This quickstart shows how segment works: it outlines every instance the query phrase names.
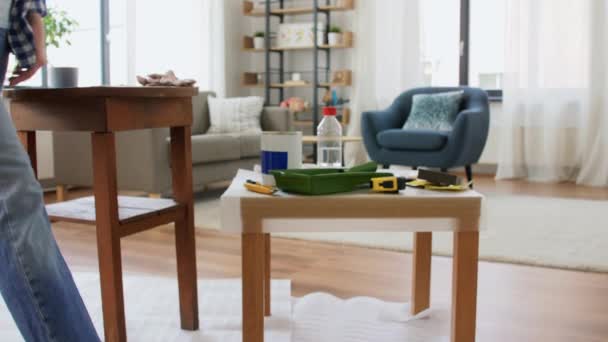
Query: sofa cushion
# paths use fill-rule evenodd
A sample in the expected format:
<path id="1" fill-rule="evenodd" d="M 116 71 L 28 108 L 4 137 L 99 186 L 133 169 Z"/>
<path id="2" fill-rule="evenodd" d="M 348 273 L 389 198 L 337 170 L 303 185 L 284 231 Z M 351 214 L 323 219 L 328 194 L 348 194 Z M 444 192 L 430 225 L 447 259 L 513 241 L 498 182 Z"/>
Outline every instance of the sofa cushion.
<path id="1" fill-rule="evenodd" d="M 231 134 L 238 138 L 240 142 L 240 154 L 241 158 L 258 157 L 260 156 L 261 146 L 261 134 L 251 133 L 242 133 L 240 134 Z"/>
<path id="2" fill-rule="evenodd" d="M 241 149 L 240 144 L 240 140 L 238 137 L 230 135 L 203 134 L 192 136 L 192 161 L 194 165 L 203 163 L 236 160 L 240 159 L 240 153 Z"/>
<path id="3" fill-rule="evenodd" d="M 202 134 L 206 133 L 209 127 L 209 117 L 208 96 L 215 96 L 215 93 L 211 92 L 201 92 L 197 96 L 192 97 L 193 110 L 193 114 L 192 135 Z"/>
<path id="4" fill-rule="evenodd" d="M 221 99 L 212 97 L 208 98 L 210 118 L 210 126 L 207 132 L 216 134 L 223 133 L 260 133 L 262 130 L 260 124 L 260 119 L 264 104 L 264 98 L 256 96 L 250 96 L 248 97 L 226 98 Z"/>
<path id="5" fill-rule="evenodd" d="M 411 150 L 432 151 L 441 149 L 446 144 L 449 133 L 440 131 L 417 129 L 412 130 L 396 129 L 390 129 L 378 133 L 377 138 L 378 144 L 387 149 L 404 150 Z"/>

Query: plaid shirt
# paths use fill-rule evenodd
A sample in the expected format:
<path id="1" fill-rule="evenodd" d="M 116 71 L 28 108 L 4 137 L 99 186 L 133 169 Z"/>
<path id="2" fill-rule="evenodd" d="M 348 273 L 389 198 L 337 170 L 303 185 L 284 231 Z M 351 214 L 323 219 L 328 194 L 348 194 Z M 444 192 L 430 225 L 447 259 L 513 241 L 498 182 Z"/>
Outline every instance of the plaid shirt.
<path id="1" fill-rule="evenodd" d="M 17 60 L 20 68 L 28 68 L 32 66 L 36 63 L 36 55 L 33 30 L 30 25 L 27 17 L 30 12 L 39 13 L 43 18 L 47 14 L 45 0 L 13 0 L 10 15 L 10 26 L 8 32 L 8 40 L 10 48 Z"/>

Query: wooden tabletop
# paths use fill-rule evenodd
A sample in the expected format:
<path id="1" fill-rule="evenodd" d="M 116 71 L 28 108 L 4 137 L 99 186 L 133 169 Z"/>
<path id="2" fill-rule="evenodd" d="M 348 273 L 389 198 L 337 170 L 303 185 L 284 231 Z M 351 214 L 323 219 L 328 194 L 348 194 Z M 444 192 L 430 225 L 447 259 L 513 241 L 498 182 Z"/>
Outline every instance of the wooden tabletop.
<path id="1" fill-rule="evenodd" d="M 358 136 L 343 136 L 342 138 L 342 142 L 358 142 L 362 141 L 362 137 Z M 304 143 L 314 143 L 318 142 L 318 137 L 316 136 L 303 136 L 302 141 Z"/>
<path id="2" fill-rule="evenodd" d="M 460 192 L 446 192 L 409 188 L 397 194 L 380 194 L 364 190 L 347 193 L 319 196 L 303 196 L 278 192 L 273 196 L 263 195 L 245 190 L 243 184 L 249 179 L 262 182 L 261 175 L 250 171 L 239 170 L 238 174 L 221 198 L 222 230 L 236 232 L 262 232 L 266 233 L 283 232 L 351 232 L 402 231 L 406 232 L 425 231 L 478 231 L 481 212 L 482 195 L 472 190 Z M 397 176 L 404 176 L 395 170 L 390 171 Z"/>
<path id="3" fill-rule="evenodd" d="M 95 86 L 93 87 L 59 88 L 26 88 L 6 89 L 3 91 L 4 97 L 13 100 L 25 100 L 64 97 L 132 97 L 163 98 L 191 97 L 197 95 L 198 87 L 141 87 L 113 86 Z"/>

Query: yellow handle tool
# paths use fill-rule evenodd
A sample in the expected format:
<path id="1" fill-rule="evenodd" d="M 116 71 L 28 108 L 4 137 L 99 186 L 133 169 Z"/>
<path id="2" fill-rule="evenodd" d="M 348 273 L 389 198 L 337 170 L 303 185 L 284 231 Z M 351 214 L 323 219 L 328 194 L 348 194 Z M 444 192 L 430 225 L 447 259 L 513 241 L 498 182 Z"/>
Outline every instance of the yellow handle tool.
<path id="1" fill-rule="evenodd" d="M 263 194 L 270 195 L 274 194 L 277 190 L 276 188 L 271 186 L 267 186 L 255 181 L 251 180 L 247 180 L 247 182 L 243 184 L 247 190 L 258 193 Z"/>
<path id="2" fill-rule="evenodd" d="M 370 186 L 372 191 L 376 192 L 391 193 L 397 193 L 401 190 L 405 189 L 407 181 L 406 177 L 399 177 L 392 176 L 388 177 L 382 177 L 372 178 L 370 182 Z"/>

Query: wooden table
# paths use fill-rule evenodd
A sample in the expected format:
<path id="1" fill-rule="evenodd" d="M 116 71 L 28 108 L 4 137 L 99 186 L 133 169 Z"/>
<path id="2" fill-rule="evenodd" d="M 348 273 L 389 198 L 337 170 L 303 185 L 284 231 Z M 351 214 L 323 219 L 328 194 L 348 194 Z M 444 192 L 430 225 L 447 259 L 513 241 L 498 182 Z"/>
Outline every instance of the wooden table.
<path id="1" fill-rule="evenodd" d="M 10 111 L 19 136 L 31 159 L 32 165 L 36 172 L 36 131 L 80 131 L 91 132 L 94 175 L 94 200 L 61 203 L 58 207 L 48 206 L 51 219 L 96 224 L 104 323 L 105 341 L 127 341 L 124 307 L 121 253 L 121 238 L 170 223 L 175 223 L 175 229 L 181 327 L 187 330 L 198 330 L 197 274 L 194 231 L 191 147 L 192 98 L 199 90 L 195 88 L 139 87 L 91 87 L 86 88 L 5 90 L 4 96 L 10 99 Z M 170 127 L 171 137 L 171 157 L 174 199 L 142 199 L 125 197 L 118 200 L 117 187 L 115 132 L 155 128 Z"/>
<path id="2" fill-rule="evenodd" d="M 343 136 L 342 139 L 342 143 L 356 142 L 360 142 L 362 141 L 362 137 L 358 136 Z M 319 140 L 318 136 L 303 136 L 302 141 L 305 144 L 311 144 L 318 143 Z"/>
<path id="3" fill-rule="evenodd" d="M 453 232 L 454 240 L 451 341 L 456 342 L 475 342 L 479 230 L 482 196 L 473 190 L 457 193 L 438 192 L 409 188 L 397 195 L 385 194 L 373 194 L 366 191 L 347 194 L 320 196 L 297 196 L 281 193 L 271 196 L 244 191 L 243 183 L 248 179 L 259 180 L 259 174 L 241 170 L 221 199 L 222 229 L 228 231 L 242 234 L 243 312 L 243 342 L 263 342 L 264 316 L 270 314 L 270 234 L 277 232 L 376 232 L 399 231 L 414 232 L 414 241 L 411 302 L 412 315 L 430 307 L 432 232 L 439 231 Z"/>

